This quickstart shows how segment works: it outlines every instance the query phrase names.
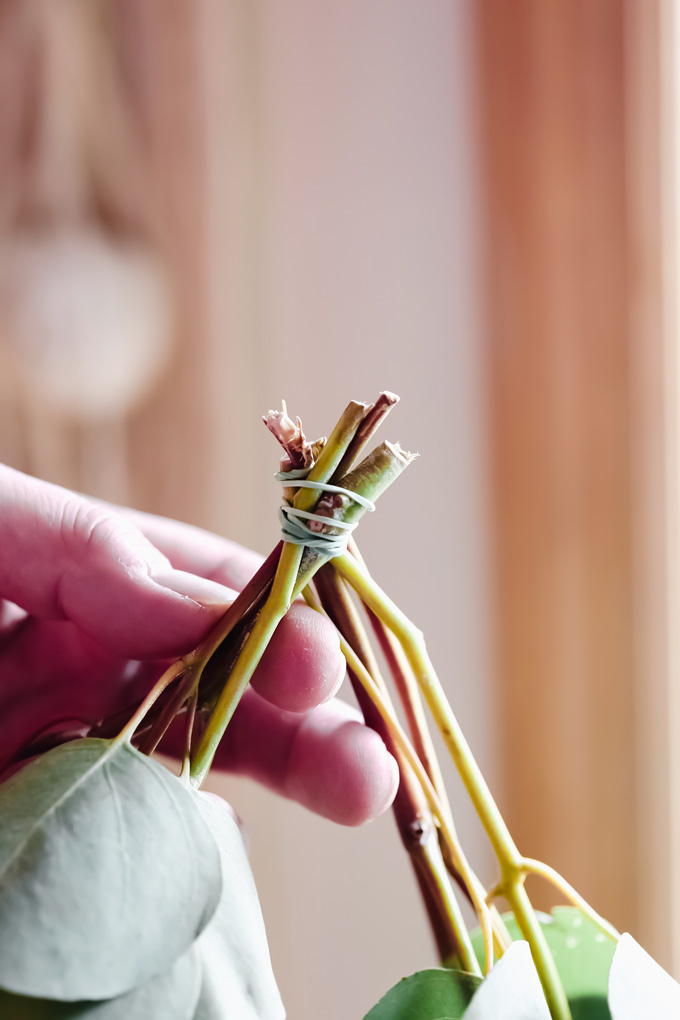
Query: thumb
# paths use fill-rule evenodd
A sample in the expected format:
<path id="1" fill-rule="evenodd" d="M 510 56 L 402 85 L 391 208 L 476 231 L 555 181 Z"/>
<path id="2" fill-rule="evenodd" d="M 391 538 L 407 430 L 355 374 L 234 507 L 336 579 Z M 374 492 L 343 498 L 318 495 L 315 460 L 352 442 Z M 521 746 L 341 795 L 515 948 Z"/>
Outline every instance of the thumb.
<path id="1" fill-rule="evenodd" d="M 198 642 L 235 597 L 230 589 L 192 574 L 172 569 L 169 560 L 126 518 L 79 495 L 0 465 L 0 597 L 16 603 L 30 614 L 44 618 L 67 619 L 118 656 L 129 658 L 163 657 L 185 652 Z"/>

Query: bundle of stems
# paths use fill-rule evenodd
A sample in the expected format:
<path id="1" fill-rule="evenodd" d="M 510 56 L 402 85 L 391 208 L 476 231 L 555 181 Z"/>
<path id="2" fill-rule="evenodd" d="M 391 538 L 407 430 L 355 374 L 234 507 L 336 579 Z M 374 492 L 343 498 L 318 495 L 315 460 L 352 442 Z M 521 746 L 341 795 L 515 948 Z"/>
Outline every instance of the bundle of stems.
<path id="1" fill-rule="evenodd" d="M 477 974 L 488 973 L 510 942 L 495 902 L 505 899 L 530 947 L 553 1020 L 571 1020 L 570 1009 L 548 945 L 524 885 L 528 875 L 538 875 L 554 885 L 567 901 L 580 908 L 607 937 L 619 936 L 554 869 L 520 854 L 469 747 L 428 656 L 423 635 L 374 582 L 353 540 L 343 550 L 329 549 L 316 542 L 285 540 L 279 543 L 222 618 L 196 649 L 170 666 L 121 730 L 148 754 L 155 749 L 178 714 L 186 719 L 185 753 L 181 776 L 196 789 L 208 772 L 219 743 L 273 633 L 294 599 L 302 596 L 313 609 L 327 616 L 338 629 L 351 683 L 367 724 L 378 732 L 398 762 L 401 782 L 393 809 L 398 829 L 411 860 L 443 965 Z M 308 443 L 298 420 L 294 423 L 285 412 L 271 412 L 263 419 L 283 447 L 284 505 L 308 520 L 311 536 L 336 536 L 364 514 L 367 500 L 374 502 L 414 459 L 396 444 L 384 442 L 356 464 L 371 436 L 398 398 L 383 392 L 372 405 L 351 401 L 328 439 Z M 487 891 L 466 858 L 455 827 L 424 710 L 428 708 L 487 835 L 499 864 L 499 881 Z M 485 963 L 480 967 L 461 911 L 460 896 L 471 904 L 481 929 Z M 368 634 L 369 628 L 383 654 L 406 721 L 402 728 Z M 106 720 L 97 733 L 115 732 L 117 720 Z"/>

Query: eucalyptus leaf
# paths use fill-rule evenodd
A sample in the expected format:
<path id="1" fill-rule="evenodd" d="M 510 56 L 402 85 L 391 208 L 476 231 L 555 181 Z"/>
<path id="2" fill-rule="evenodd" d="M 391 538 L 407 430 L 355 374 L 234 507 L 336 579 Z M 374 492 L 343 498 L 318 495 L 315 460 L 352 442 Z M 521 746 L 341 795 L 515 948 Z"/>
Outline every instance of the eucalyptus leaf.
<path id="1" fill-rule="evenodd" d="M 579 909 L 568 906 L 558 906 L 553 909 L 551 914 L 538 914 L 539 920 L 550 949 L 571 1008 L 573 1020 L 609 1020 L 610 1013 L 607 1001 L 607 990 L 609 971 L 617 944 L 599 930 Z M 505 913 L 502 918 L 511 937 L 520 941 L 523 937 L 512 913 Z M 483 944 L 479 933 L 475 932 L 472 937 L 473 945 L 479 958 L 483 961 Z"/>
<path id="2" fill-rule="evenodd" d="M 609 1002 L 612 1020 L 669 1020 L 680 1017 L 680 985 L 638 945 L 631 935 L 625 933 L 619 941 L 612 962 L 609 978 Z"/>
<path id="3" fill-rule="evenodd" d="M 511 945 L 481 984 L 464 1016 L 466 1020 L 551 1020 L 549 1011 L 528 943 L 519 940 Z"/>
<path id="4" fill-rule="evenodd" d="M 199 996 L 201 981 L 201 969 L 197 950 L 193 947 L 178 959 L 168 973 L 159 976 L 118 998 L 95 1002 L 63 1002 L 17 996 L 0 990 L 0 1017 L 4 1020 L 192 1020 Z"/>
<path id="5" fill-rule="evenodd" d="M 223 878 L 222 895 L 216 914 L 196 944 L 203 971 L 201 991 L 194 1020 L 283 1020 L 285 1013 L 272 970 L 263 919 L 255 885 L 239 829 L 226 803 L 217 797 L 206 793 L 198 795 L 199 807 L 219 846 Z"/>
<path id="6" fill-rule="evenodd" d="M 367 1013 L 363 1020 L 458 1020 L 467 1015 L 466 1011 L 481 983 L 481 978 L 464 972 L 443 968 L 434 968 L 421 971 L 403 979 L 383 996 L 377 1005 Z"/>
<path id="7" fill-rule="evenodd" d="M 0 788 L 0 988 L 19 994 L 69 1001 L 109 999 L 121 995 L 163 973 L 188 949 L 212 917 L 221 893 L 221 871 L 218 847 L 198 808 L 196 797 L 162 766 L 125 743 L 88 738 L 61 745 L 28 765 Z"/>

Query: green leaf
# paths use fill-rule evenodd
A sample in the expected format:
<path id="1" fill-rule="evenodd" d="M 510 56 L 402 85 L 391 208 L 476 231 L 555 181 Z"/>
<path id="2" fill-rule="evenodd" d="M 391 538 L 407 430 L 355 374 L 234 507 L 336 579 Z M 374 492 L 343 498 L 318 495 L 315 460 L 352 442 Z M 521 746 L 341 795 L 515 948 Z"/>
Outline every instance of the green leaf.
<path id="1" fill-rule="evenodd" d="M 573 1020 L 611 1020 L 607 1001 L 607 988 L 609 971 L 617 944 L 605 935 L 577 908 L 566 906 L 554 907 L 551 915 L 539 914 L 539 919 L 572 1010 Z M 503 919 L 513 940 L 523 938 L 512 913 L 503 914 Z M 483 960 L 483 948 L 480 934 L 476 931 L 471 938 L 478 956 Z"/>
<path id="2" fill-rule="evenodd" d="M 285 1013 L 272 970 L 264 925 L 256 889 L 239 829 L 225 802 L 211 794 L 199 794 L 198 801 L 200 809 L 219 846 L 223 875 L 222 896 L 215 916 L 196 944 L 203 969 L 202 987 L 194 1020 L 283 1020 Z"/>
<path id="3" fill-rule="evenodd" d="M 369 1011 L 363 1020 L 460 1020 L 463 1016 L 481 982 L 480 978 L 465 972 L 439 968 L 425 970 L 403 979 L 385 994 L 376 1006 Z"/>
<path id="4" fill-rule="evenodd" d="M 197 1003 L 200 989 L 201 969 L 196 949 L 192 947 L 173 966 L 168 973 L 157 977 L 120 997 L 100 1002 L 81 1002 L 71 1003 L 29 998 L 0 991 L 0 1015 L 3 1020 L 192 1020 Z"/>
<path id="5" fill-rule="evenodd" d="M 619 941 L 612 962 L 609 979 L 609 1003 L 613 1020 L 669 1020 L 680 1015 L 680 985 L 663 970 L 635 941 L 629 934 L 624 934 Z"/>
<path id="6" fill-rule="evenodd" d="M 163 767 L 126 744 L 87 738 L 63 745 L 38 758 L 0 788 L 0 987 L 18 994 L 69 1001 L 111 999 L 169 970 L 203 930 L 213 914 L 222 890 L 218 847 L 198 808 L 196 797 Z"/>
<path id="7" fill-rule="evenodd" d="M 512 944 L 482 983 L 464 1016 L 466 1020 L 550 1020 L 550 1014 L 539 978 L 531 954 L 529 944 L 523 940 Z"/>

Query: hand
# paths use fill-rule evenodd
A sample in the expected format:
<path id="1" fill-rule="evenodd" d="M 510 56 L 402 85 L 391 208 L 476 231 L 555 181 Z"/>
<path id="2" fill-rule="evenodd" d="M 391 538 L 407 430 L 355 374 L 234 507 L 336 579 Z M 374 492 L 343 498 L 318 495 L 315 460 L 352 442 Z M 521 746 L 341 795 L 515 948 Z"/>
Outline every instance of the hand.
<path id="1" fill-rule="evenodd" d="M 22 746 L 34 733 L 60 720 L 92 723 L 139 700 L 171 659 L 190 651 L 201 639 L 261 563 L 255 553 L 196 528 L 133 511 L 116 510 L 0 465 L 0 751 L 3 757 Z M 397 766 L 378 735 L 361 724 L 356 712 L 333 697 L 344 676 L 345 665 L 333 626 L 303 604 L 295 604 L 278 628 L 227 731 L 216 760 L 217 766 L 247 775 L 324 816 L 348 825 L 362 824 L 390 807 L 398 784 Z"/>

